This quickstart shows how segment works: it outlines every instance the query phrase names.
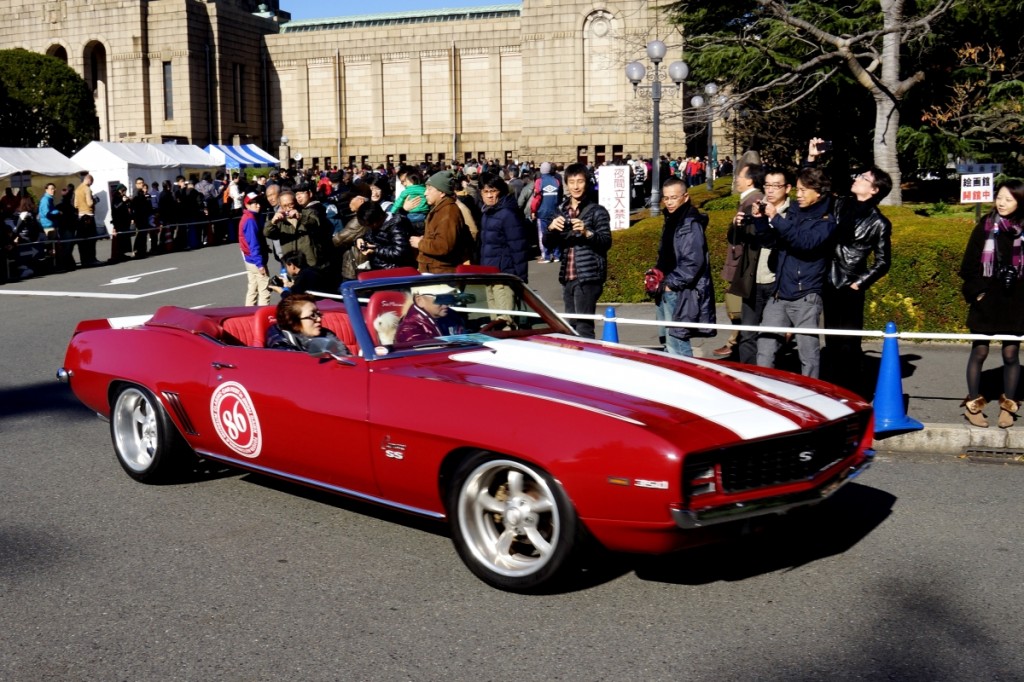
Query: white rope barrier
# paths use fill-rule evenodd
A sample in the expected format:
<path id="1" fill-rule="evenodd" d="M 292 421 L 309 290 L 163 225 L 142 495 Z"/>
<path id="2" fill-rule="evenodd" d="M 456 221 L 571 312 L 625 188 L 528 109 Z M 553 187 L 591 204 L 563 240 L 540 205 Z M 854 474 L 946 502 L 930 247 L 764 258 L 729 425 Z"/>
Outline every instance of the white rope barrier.
<path id="1" fill-rule="evenodd" d="M 811 328 L 781 327 L 711 323 L 696 323 L 613 317 L 606 317 L 599 315 L 567 314 L 558 313 L 565 319 L 585 319 L 599 321 L 648 326 L 700 329 L 713 329 L 731 331 L 751 331 L 761 333 L 790 334 L 807 334 L 837 336 L 857 336 L 867 338 L 893 338 L 911 340 L 972 340 L 1023 341 L 1024 336 L 1002 335 L 960 334 L 913 332 L 899 332 L 888 334 L 884 331 Z"/>
<path id="2" fill-rule="evenodd" d="M 880 339 L 893 338 L 908 340 L 930 340 L 963 341 L 983 340 L 992 341 L 1024 341 L 1024 336 L 909 332 L 898 332 L 891 334 L 876 330 L 856 330 L 811 328 L 777 327 L 715 323 L 694 323 L 618 317 L 607 317 L 595 314 L 568 314 L 555 311 L 562 320 L 589 320 L 631 325 L 699 329 L 713 329 L 727 331 L 750 331 L 759 333 L 784 334 L 806 334 L 832 336 L 845 336 Z M 465 313 L 480 313 L 490 315 L 505 315 L 523 317 L 540 317 L 540 315 L 531 311 L 472 308 L 452 305 L 453 310 Z M 342 295 L 324 292 L 310 291 L 312 295 L 339 301 L 343 299 Z M 364 303 L 369 299 L 359 299 Z"/>

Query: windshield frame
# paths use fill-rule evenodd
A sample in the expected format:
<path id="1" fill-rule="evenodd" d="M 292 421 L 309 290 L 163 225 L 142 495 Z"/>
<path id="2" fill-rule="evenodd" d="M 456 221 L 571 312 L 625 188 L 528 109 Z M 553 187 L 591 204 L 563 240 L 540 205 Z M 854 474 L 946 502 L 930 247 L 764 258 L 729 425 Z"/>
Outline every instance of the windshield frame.
<path id="1" fill-rule="evenodd" d="M 379 353 L 369 330 L 363 313 L 366 303 L 375 291 L 399 290 L 432 284 L 448 284 L 462 292 L 469 286 L 505 285 L 512 288 L 528 311 L 536 314 L 546 328 L 535 330 L 519 330 L 514 338 L 526 338 L 537 335 L 556 334 L 577 335 L 572 327 L 538 295 L 516 276 L 502 274 L 452 274 L 425 274 L 417 276 L 383 277 L 345 282 L 341 288 L 341 296 L 364 359 L 370 361 L 436 352 L 480 348 L 478 344 L 456 343 L 446 346 L 443 342 L 443 337 L 439 337 L 436 347 L 400 349 L 388 349 L 388 353 Z M 485 308 L 455 305 L 451 308 L 460 313 L 485 311 Z M 495 341 L 503 336 L 491 336 Z"/>

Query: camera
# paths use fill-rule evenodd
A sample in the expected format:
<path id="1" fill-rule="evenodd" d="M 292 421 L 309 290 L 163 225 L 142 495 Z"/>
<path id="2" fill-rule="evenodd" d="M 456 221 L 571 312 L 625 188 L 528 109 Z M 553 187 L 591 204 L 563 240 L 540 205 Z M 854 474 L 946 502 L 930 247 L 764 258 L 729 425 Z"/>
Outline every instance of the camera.
<path id="1" fill-rule="evenodd" d="M 273 275 L 275 276 L 270 277 L 269 282 L 270 285 L 280 287 L 285 287 L 283 281 L 281 277 L 277 275 Z"/>
<path id="2" fill-rule="evenodd" d="M 998 278 L 1004 289 L 1008 290 L 1013 288 L 1017 280 L 1018 276 L 1016 268 L 1009 265 L 1005 265 L 1000 268 L 997 274 Z"/>
<path id="3" fill-rule="evenodd" d="M 816 148 L 818 153 L 822 153 L 830 151 L 833 149 L 833 145 L 832 141 L 828 140 L 824 140 L 816 143 Z"/>

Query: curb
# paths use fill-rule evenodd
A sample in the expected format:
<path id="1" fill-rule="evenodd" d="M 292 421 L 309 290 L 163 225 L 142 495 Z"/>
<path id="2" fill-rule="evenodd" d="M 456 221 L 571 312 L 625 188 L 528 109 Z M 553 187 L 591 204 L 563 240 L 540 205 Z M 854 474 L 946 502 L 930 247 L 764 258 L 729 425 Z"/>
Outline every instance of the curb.
<path id="1" fill-rule="evenodd" d="M 1024 449 L 1024 431 L 1011 428 L 1004 429 L 993 426 L 985 429 L 964 424 L 926 423 L 923 430 L 881 437 L 874 440 L 873 448 L 881 452 L 959 455 L 972 448 L 991 450 L 1011 450 Z"/>

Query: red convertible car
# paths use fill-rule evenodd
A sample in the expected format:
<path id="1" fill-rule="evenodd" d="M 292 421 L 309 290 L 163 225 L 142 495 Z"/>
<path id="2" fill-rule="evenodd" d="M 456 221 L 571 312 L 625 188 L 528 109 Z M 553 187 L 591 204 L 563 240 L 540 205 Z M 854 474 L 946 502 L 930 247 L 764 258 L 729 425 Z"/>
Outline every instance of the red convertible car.
<path id="1" fill-rule="evenodd" d="M 323 327 L 334 331 L 340 344 L 301 351 L 264 347 L 275 318 L 274 307 L 205 309 L 159 308 L 152 316 L 84 321 L 77 326 L 58 375 L 84 404 L 109 421 L 115 456 L 129 476 L 146 483 L 177 476 L 198 457 L 316 487 L 415 514 L 447 520 L 458 554 L 475 574 L 497 588 L 533 591 L 566 574 L 588 539 L 616 552 L 664 553 L 700 543 L 741 520 L 782 513 L 821 501 L 871 463 L 872 411 L 860 398 L 832 385 L 783 372 L 691 358 L 581 338 L 518 279 L 496 273 L 389 277 L 347 283 L 339 300 L 318 301 Z"/>

